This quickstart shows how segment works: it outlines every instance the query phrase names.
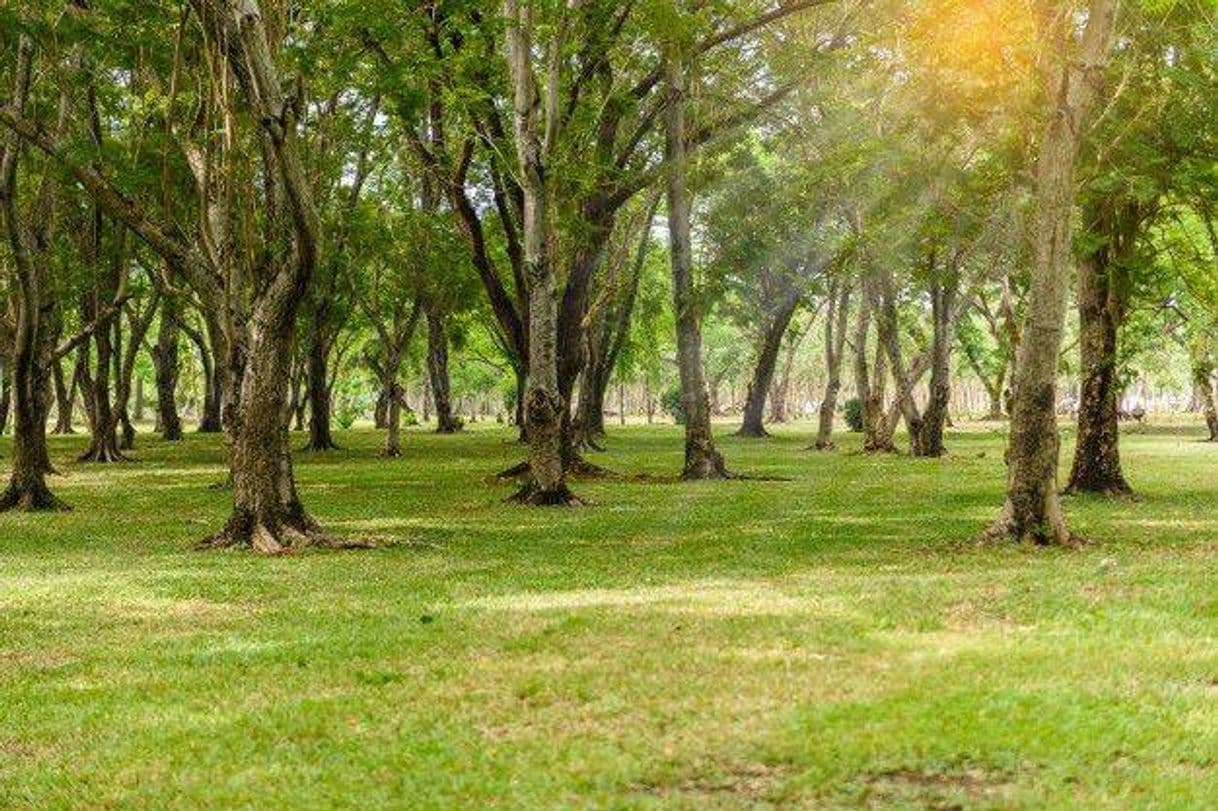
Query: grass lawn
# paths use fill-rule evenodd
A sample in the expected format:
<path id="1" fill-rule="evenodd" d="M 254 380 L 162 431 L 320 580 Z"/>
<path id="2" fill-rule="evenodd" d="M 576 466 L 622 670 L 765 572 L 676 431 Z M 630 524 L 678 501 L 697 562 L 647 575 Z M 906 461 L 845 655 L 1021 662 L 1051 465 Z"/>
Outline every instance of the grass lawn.
<path id="1" fill-rule="evenodd" d="M 67 463 L 52 487 L 77 509 L 68 515 L 0 515 L 0 808 L 757 808 L 1218 808 L 1218 446 L 1198 442 L 1200 430 L 1139 428 L 1123 437 L 1125 467 L 1141 501 L 1066 500 L 1071 525 L 1094 543 L 1077 552 L 976 548 L 967 543 L 999 509 L 1003 481 L 1002 436 L 981 426 L 951 436 L 945 461 L 859 455 L 852 437 L 836 455 L 806 453 L 811 427 L 791 427 L 770 440 L 720 440 L 732 468 L 791 480 L 682 484 L 637 480 L 577 482 L 592 507 L 550 511 L 502 504 L 511 489 L 486 478 L 520 457 L 505 428 L 488 426 L 453 438 L 407 432 L 402 460 L 378 460 L 379 433 L 340 433 L 341 452 L 297 458 L 304 503 L 332 531 L 382 542 L 375 550 L 270 558 L 189 550 L 225 518 L 229 495 L 206 488 L 224 475 L 221 445 L 195 435 L 175 447 L 142 435 L 136 464 L 107 467 Z M 674 473 L 681 462 L 678 428 L 615 428 L 597 461 L 623 472 Z M 66 461 L 84 441 L 56 438 L 52 454 Z"/>

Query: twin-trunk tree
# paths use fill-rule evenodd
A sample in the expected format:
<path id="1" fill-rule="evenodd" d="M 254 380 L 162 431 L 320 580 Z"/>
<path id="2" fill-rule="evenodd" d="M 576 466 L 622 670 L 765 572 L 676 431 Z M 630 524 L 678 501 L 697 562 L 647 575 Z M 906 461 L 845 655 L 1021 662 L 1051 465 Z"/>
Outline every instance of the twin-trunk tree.
<path id="1" fill-rule="evenodd" d="M 1032 234 L 1034 257 L 1026 316 L 1014 372 L 1010 439 L 1007 453 L 1008 481 L 1006 501 L 1000 519 L 985 533 L 985 540 L 1062 544 L 1072 543 L 1057 492 L 1059 438 L 1056 422 L 1056 379 L 1065 321 L 1066 295 L 1071 255 L 1076 188 L 1075 173 L 1081 147 L 1090 122 L 1097 91 L 1107 64 L 1120 0 L 1092 0 L 1078 49 L 1070 47 L 1074 36 L 1075 17 L 1063 9 L 1055 21 L 1053 64 L 1047 75 L 1048 108 L 1036 168 L 1036 206 Z"/>

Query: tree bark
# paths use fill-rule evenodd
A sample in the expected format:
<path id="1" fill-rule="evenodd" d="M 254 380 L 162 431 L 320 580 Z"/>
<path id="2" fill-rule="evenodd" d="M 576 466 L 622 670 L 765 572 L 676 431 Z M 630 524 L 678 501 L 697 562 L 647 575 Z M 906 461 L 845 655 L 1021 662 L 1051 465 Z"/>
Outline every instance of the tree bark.
<path id="1" fill-rule="evenodd" d="M 309 409 L 309 437 L 305 449 L 312 452 L 322 452 L 339 449 L 332 436 L 332 402 L 329 369 L 329 361 L 334 338 L 332 318 L 328 302 L 317 301 L 314 308 L 307 352 L 306 390 Z M 290 384 L 290 377 L 285 386 Z"/>
<path id="2" fill-rule="evenodd" d="M 426 317 L 428 342 L 427 363 L 433 400 L 435 406 L 437 421 L 436 433 L 451 434 L 460 431 L 463 427 L 460 419 L 454 415 L 451 394 L 451 382 L 448 360 L 448 338 L 445 322 L 445 315 L 434 302 L 428 301 L 424 306 Z"/>
<path id="3" fill-rule="evenodd" d="M 667 182 L 667 199 L 679 376 L 685 417 L 685 461 L 682 477 L 687 480 L 720 479 L 728 476 L 723 458 L 714 445 L 709 397 L 703 368 L 700 320 L 696 305 L 693 274 L 690 201 L 686 183 L 686 157 L 684 101 L 685 81 L 682 63 L 674 53 L 665 55 L 665 79 L 667 90 L 665 155 L 669 166 Z"/>
<path id="4" fill-rule="evenodd" d="M 179 350 L 180 320 L 179 303 L 173 295 L 166 295 L 163 300 L 156 343 L 152 348 L 156 387 L 158 424 L 164 441 L 180 441 L 183 437 L 182 425 L 176 400 L 176 393 L 180 368 Z"/>
<path id="5" fill-rule="evenodd" d="M 1066 545 L 1073 543 L 1057 494 L 1057 471 L 1060 441 L 1056 423 L 1056 373 L 1063 335 L 1076 186 L 1075 173 L 1082 141 L 1096 94 L 1096 87 L 1106 66 L 1119 0 L 1092 0 L 1079 54 L 1058 57 L 1049 80 L 1051 107 L 1041 142 L 1036 171 L 1036 211 L 1034 221 L 1034 257 L 1025 324 L 1018 350 L 1013 381 L 1013 409 L 1007 459 L 1009 469 L 1006 500 L 1000 519 L 985 533 L 984 540 Z M 1074 16 L 1068 15 L 1058 22 L 1061 37 L 1071 38 Z"/>
<path id="6" fill-rule="evenodd" d="M 1123 473 L 1119 450 L 1117 355 L 1118 334 L 1126 313 L 1129 281 L 1124 264 L 1132 253 L 1138 214 L 1133 208 L 1115 213 L 1102 204 L 1094 213 L 1099 237 L 1108 241 L 1078 262 L 1077 303 L 1080 320 L 1080 390 L 1077 439 L 1067 493 L 1085 492 L 1121 496 L 1133 494 Z"/>
<path id="7" fill-rule="evenodd" d="M 958 275 L 954 268 L 946 268 L 941 275 L 938 271 L 933 272 L 930 291 L 932 306 L 933 335 L 931 351 L 931 371 L 929 400 L 921 420 L 919 441 L 913 444 L 915 456 L 938 457 L 945 454 L 944 435 L 951 395 L 951 357 L 958 288 Z"/>
<path id="8" fill-rule="evenodd" d="M 559 88 L 555 85 L 562 45 L 560 36 L 554 36 L 548 55 L 550 82 L 545 99 L 545 136 L 540 133 L 542 100 L 533 74 L 533 12 L 531 3 L 503 0 L 507 20 L 506 53 L 512 91 L 517 158 L 522 195 L 524 272 L 528 286 L 528 386 L 524 406 L 529 452 L 529 479 L 515 497 L 519 502 L 537 505 L 562 505 L 576 502 L 566 485 L 562 446 L 562 426 L 565 404 L 559 390 L 557 367 L 557 287 L 549 245 L 549 222 L 546 156 L 556 134 Z"/>
<path id="9" fill-rule="evenodd" d="M 46 435 L 48 377 L 54 348 L 49 339 L 57 305 L 50 283 L 49 256 L 37 249 L 39 242 L 27 228 L 17 204 L 18 177 L 21 143 L 17 137 L 10 137 L 0 153 L 0 207 L 15 269 L 15 325 L 11 358 L 14 430 L 12 469 L 8 486 L 0 495 L 0 511 L 44 511 L 64 509 L 65 505 L 50 492 L 45 479 L 50 466 Z M 29 94 L 34 48 L 30 40 L 23 34 L 19 39 L 13 98 L 17 111 L 23 111 Z M 47 230 L 54 205 L 54 187 L 45 182 L 33 207 L 38 217 L 35 227 Z M 65 97 L 60 99 L 61 122 L 65 115 Z"/>
<path id="10" fill-rule="evenodd" d="M 737 434 L 744 437 L 760 438 L 768 436 L 764 423 L 765 406 L 774 378 L 783 338 L 799 305 L 800 296 L 798 288 L 792 283 L 786 295 L 774 310 L 766 325 L 756 365 L 748 388 L 741 426 Z"/>
<path id="11" fill-rule="evenodd" d="M 0 371 L 0 436 L 5 433 L 8 427 L 12 403 L 11 361 L 6 359 L 5 365 Z"/>
<path id="12" fill-rule="evenodd" d="M 52 364 L 52 372 L 54 388 L 56 409 L 56 423 L 52 433 L 56 435 L 70 435 L 75 433 L 72 423 L 76 385 L 76 379 L 74 375 L 69 385 L 60 360 Z"/>
<path id="13" fill-rule="evenodd" d="M 850 286 L 834 278 L 830 285 L 828 313 L 826 319 L 824 339 L 824 346 L 827 377 L 827 384 L 820 407 L 817 439 L 815 445 L 816 450 L 834 450 L 833 432 L 837 403 L 841 387 L 841 368 L 845 352 L 850 294 Z"/>
<path id="14" fill-rule="evenodd" d="M 1192 366 L 1192 375 L 1196 396 L 1204 416 L 1208 432 L 1208 442 L 1218 442 L 1218 393 L 1215 386 L 1214 374 L 1215 368 L 1213 363 L 1208 361 L 1195 361 Z"/>
<path id="15" fill-rule="evenodd" d="M 863 449 L 869 453 L 885 453 L 896 452 L 892 440 L 892 431 L 886 429 L 884 408 L 887 371 L 887 357 L 882 342 L 876 341 L 874 367 L 868 361 L 868 344 L 872 311 L 878 307 L 878 293 L 874 279 L 866 277 L 861 284 L 862 293 L 856 319 L 854 346 L 855 359 L 854 366 L 857 396 L 860 400 L 864 438 Z"/>

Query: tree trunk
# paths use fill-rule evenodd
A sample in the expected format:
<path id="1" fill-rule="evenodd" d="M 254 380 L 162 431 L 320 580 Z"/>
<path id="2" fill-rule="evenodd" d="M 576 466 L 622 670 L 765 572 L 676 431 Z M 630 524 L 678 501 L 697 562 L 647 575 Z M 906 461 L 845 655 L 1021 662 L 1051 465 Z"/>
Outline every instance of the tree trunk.
<path id="1" fill-rule="evenodd" d="M 1215 386 L 1214 375 L 1214 364 L 1210 362 L 1194 362 L 1192 369 L 1193 381 L 1197 399 L 1205 419 L 1209 442 L 1218 442 L 1218 393 Z"/>
<path id="2" fill-rule="evenodd" d="M 12 469 L 8 486 L 0 496 L 0 510 L 37 511 L 64 509 L 65 505 L 50 492 L 44 477 L 51 468 L 46 436 L 48 377 L 54 361 L 51 324 L 56 318 L 56 301 L 50 284 L 49 257 L 37 249 L 38 243 L 23 221 L 17 205 L 18 181 L 17 169 L 21 151 L 19 139 L 11 136 L 0 152 L 0 217 L 4 222 L 15 272 L 15 317 L 12 353 L 10 357 L 13 394 L 14 426 Z M 19 112 L 24 111 L 32 72 L 33 44 L 23 34 L 19 39 L 13 103 Z M 36 227 L 45 228 L 54 204 L 51 194 L 41 194 L 35 209 L 40 220 Z M 61 98 L 61 122 L 65 103 Z M 52 187 L 44 184 L 43 191 L 48 192 Z"/>
<path id="3" fill-rule="evenodd" d="M 891 431 L 886 426 L 884 406 L 887 374 L 887 358 L 881 341 L 876 342 L 874 361 L 874 369 L 870 366 L 868 358 L 868 343 L 872 312 L 877 306 L 878 299 L 874 279 L 868 278 L 862 282 L 862 294 L 856 320 L 854 347 L 856 390 L 861 406 L 864 439 L 863 450 L 869 453 L 886 453 L 895 452 Z"/>
<path id="4" fill-rule="evenodd" d="M 524 406 L 529 452 L 529 479 L 515 497 L 520 502 L 537 505 L 562 505 L 576 502 L 566 484 L 563 457 L 563 414 L 568 412 L 559 389 L 557 333 L 558 327 L 557 287 L 549 244 L 550 226 L 546 160 L 552 128 L 557 127 L 557 87 L 551 87 L 546 95 L 545 140 L 541 132 L 541 98 L 533 72 L 533 22 L 531 5 L 513 0 L 503 0 L 508 21 L 506 34 L 507 58 L 512 89 L 518 172 L 523 201 L 522 222 L 524 274 L 528 284 L 528 385 Z M 555 37 L 549 48 L 548 62 L 555 67 L 561 57 L 561 37 Z M 551 70 L 551 81 L 558 70 Z"/>
<path id="5" fill-rule="evenodd" d="M 938 457 L 945 454 L 944 433 L 951 396 L 951 356 L 958 281 L 955 270 L 949 270 L 945 278 L 938 278 L 937 273 L 931 284 L 933 335 L 931 354 L 930 396 L 921 422 L 919 442 L 913 444 L 915 456 Z"/>
<path id="6" fill-rule="evenodd" d="M 436 433 L 447 434 L 456 433 L 462 429 L 462 421 L 454 415 L 451 396 L 451 386 L 448 359 L 448 338 L 444 320 L 444 315 L 435 304 L 429 302 L 425 306 L 428 340 L 427 365 L 437 420 Z"/>
<path id="7" fill-rule="evenodd" d="M 891 367 L 897 398 L 895 402 L 906 422 L 911 452 L 915 456 L 921 455 L 920 441 L 921 437 L 922 417 L 913 396 L 914 386 L 904 360 L 900 342 L 899 323 L 896 301 L 896 294 L 891 273 L 884 271 L 878 275 L 877 286 L 879 295 L 878 304 L 877 337 Z M 895 422 L 890 433 L 895 433 Z M 891 444 L 890 438 L 885 444 Z"/>
<path id="8" fill-rule="evenodd" d="M 72 422 L 76 382 L 75 376 L 69 385 L 62 367 L 62 363 L 57 360 L 52 365 L 52 370 L 56 407 L 56 423 L 52 434 L 59 435 L 70 435 L 75 433 Z"/>
<path id="9" fill-rule="evenodd" d="M 324 303 L 319 303 L 314 313 L 307 357 L 307 397 L 310 414 L 309 423 L 309 439 L 305 447 L 308 451 L 321 452 L 339 449 L 332 436 L 331 423 L 332 414 L 329 369 L 329 357 L 333 339 L 331 319 L 328 306 Z M 290 377 L 285 382 L 285 391 L 290 382 Z"/>
<path id="10" fill-rule="evenodd" d="M 603 364 L 590 362 L 585 367 L 579 394 L 579 429 L 585 443 L 591 443 L 605 435 L 604 406 L 609 380 L 603 376 L 604 368 Z"/>
<path id="11" fill-rule="evenodd" d="M 12 403 L 12 386 L 11 379 L 10 362 L 6 362 L 4 366 L 0 371 L 0 435 L 3 435 L 7 429 Z"/>
<path id="12" fill-rule="evenodd" d="M 1060 441 L 1056 423 L 1056 375 L 1065 322 L 1066 293 L 1072 238 L 1072 220 L 1076 192 L 1075 173 L 1081 142 L 1088 125 L 1097 83 L 1106 65 L 1118 4 L 1117 0 L 1092 0 L 1079 55 L 1059 57 L 1050 79 L 1051 103 L 1037 162 L 1036 212 L 1033 225 L 1034 257 L 1025 324 L 1018 350 L 1013 381 L 1013 409 L 1007 458 L 1009 470 L 1006 502 L 999 520 L 985 533 L 985 540 L 1062 544 L 1073 544 L 1057 495 L 1057 471 Z M 1060 21 L 1062 37 L 1072 37 L 1073 16 Z"/>
<path id="13" fill-rule="evenodd" d="M 833 450 L 835 445 L 832 439 L 838 397 L 841 389 L 841 368 L 844 355 L 847 330 L 850 293 L 850 286 L 835 279 L 831 283 L 829 291 L 829 303 L 825 327 L 825 356 L 827 375 L 826 389 L 820 406 L 818 432 L 815 446 L 816 450 Z"/>
<path id="14" fill-rule="evenodd" d="M 166 295 L 162 305 L 157 340 L 152 349 L 157 395 L 157 411 L 159 428 L 165 441 L 179 441 L 183 438 L 182 425 L 176 400 L 176 392 L 180 370 L 179 349 L 180 319 L 179 304 L 173 296 Z"/>
<path id="15" fill-rule="evenodd" d="M 127 461 L 126 457 L 119 448 L 118 433 L 120 410 L 111 403 L 110 381 L 114 362 L 114 333 L 109 329 L 99 329 L 94 332 L 95 365 L 91 381 L 91 398 L 94 414 L 90 444 L 77 460 L 82 462 L 111 463 Z M 98 298 L 95 293 L 91 298 L 85 313 L 85 324 L 95 319 L 100 311 L 97 305 Z"/>
<path id="16" fill-rule="evenodd" d="M 1123 264 L 1132 252 L 1137 213 L 1131 210 L 1114 217 L 1101 205 L 1098 222 L 1109 241 L 1078 262 L 1077 298 L 1080 321 L 1080 373 L 1081 377 L 1077 439 L 1067 493 L 1086 492 L 1121 496 L 1133 494 L 1122 470 L 1119 449 L 1117 358 L 1118 334 L 1125 315 L 1128 281 Z"/>
<path id="17" fill-rule="evenodd" d="M 685 421 L 685 461 L 682 478 L 692 480 L 724 478 L 728 476 L 723 458 L 715 447 L 712 434 L 710 402 L 703 368 L 700 321 L 694 288 L 689 193 L 686 186 L 686 155 L 684 106 L 685 80 L 682 63 L 671 53 L 665 57 L 665 74 L 667 95 L 665 152 L 669 168 L 667 183 L 667 198 L 674 308 L 676 319 L 678 366 Z"/>
<path id="18" fill-rule="evenodd" d="M 782 342 L 799 303 L 799 291 L 792 283 L 792 288 L 780 303 L 767 324 L 751 381 L 749 385 L 742 420 L 742 425 L 738 432 L 740 436 L 758 438 L 768 436 L 763 423 L 766 403 L 774 378 Z"/>

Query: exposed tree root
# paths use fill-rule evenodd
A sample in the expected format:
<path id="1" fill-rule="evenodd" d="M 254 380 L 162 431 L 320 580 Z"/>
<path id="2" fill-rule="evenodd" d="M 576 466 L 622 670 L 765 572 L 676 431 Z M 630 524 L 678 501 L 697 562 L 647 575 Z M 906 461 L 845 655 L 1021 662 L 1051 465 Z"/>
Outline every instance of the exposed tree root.
<path id="1" fill-rule="evenodd" d="M 310 548 L 327 549 L 361 549 L 372 548 L 370 543 L 342 538 L 324 532 L 317 523 L 307 516 L 294 515 L 272 516 L 256 519 L 247 513 L 236 511 L 221 531 L 200 541 L 195 548 L 200 551 L 206 551 L 236 548 L 249 550 L 258 554 L 275 555 L 288 554 Z"/>
<path id="2" fill-rule="evenodd" d="M 328 442 L 315 443 L 311 442 L 307 443 L 301 448 L 301 452 L 312 453 L 324 453 L 332 451 L 339 451 L 343 449 L 336 443 L 332 441 Z"/>
<path id="3" fill-rule="evenodd" d="M 107 443 L 94 443 L 83 453 L 77 457 L 77 461 L 81 462 L 105 464 L 132 462 L 131 458 L 121 452 L 118 448 Z"/>
<path id="4" fill-rule="evenodd" d="M 735 434 L 737 437 L 759 439 L 770 438 L 771 434 L 763 428 L 758 429 L 742 426 Z"/>
<path id="5" fill-rule="evenodd" d="M 1036 547 L 1055 547 L 1077 549 L 1087 545 L 1086 539 L 1070 532 L 1063 526 L 1053 527 L 1043 524 L 1021 526 L 1015 521 L 1005 515 L 977 537 L 976 542 L 980 546 L 1025 545 Z"/>
<path id="6" fill-rule="evenodd" d="M 507 499 L 507 501 L 530 506 L 580 506 L 586 503 L 572 493 L 565 484 L 551 490 L 544 490 L 538 487 L 534 481 L 530 480 L 519 490 Z"/>
<path id="7" fill-rule="evenodd" d="M 588 461 L 581 456 L 576 455 L 574 459 L 570 461 L 566 467 L 566 472 L 571 475 L 581 478 L 609 478 L 615 475 L 612 471 L 607 468 L 595 464 Z"/>
<path id="8" fill-rule="evenodd" d="M 686 464 L 681 477 L 684 481 L 722 480 L 736 478 L 735 474 L 728 472 L 723 456 L 712 448 L 693 454 L 687 453 Z"/>
<path id="9" fill-rule="evenodd" d="M 28 485 L 22 486 L 12 483 L 0 496 L 0 512 L 12 511 L 17 512 L 63 512 L 72 510 L 70 506 L 53 495 L 45 485 Z"/>
<path id="10" fill-rule="evenodd" d="M 587 461 L 580 456 L 576 456 L 566 467 L 566 473 L 576 478 L 589 479 L 614 478 L 616 474 L 609 469 Z M 496 474 L 492 478 L 496 480 L 519 480 L 528 477 L 531 473 L 530 463 L 526 460 Z"/>
<path id="11" fill-rule="evenodd" d="M 528 475 L 531 470 L 529 462 L 525 460 L 494 475 L 494 478 L 502 480 L 513 479 L 518 479 Z"/>
<path id="12" fill-rule="evenodd" d="M 1062 491 L 1063 496 L 1089 495 L 1130 502 L 1138 500 L 1134 490 L 1123 480 L 1119 482 L 1110 482 L 1106 484 L 1081 486 L 1077 484 L 1072 484 Z"/>

